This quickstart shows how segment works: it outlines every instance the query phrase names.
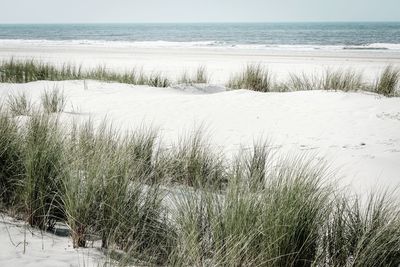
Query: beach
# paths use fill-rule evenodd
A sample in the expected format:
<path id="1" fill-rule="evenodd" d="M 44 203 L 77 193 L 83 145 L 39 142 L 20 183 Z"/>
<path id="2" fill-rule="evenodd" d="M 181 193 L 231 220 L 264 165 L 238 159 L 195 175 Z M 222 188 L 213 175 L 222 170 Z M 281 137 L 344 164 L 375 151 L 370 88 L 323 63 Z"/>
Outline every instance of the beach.
<path id="1" fill-rule="evenodd" d="M 328 69 L 351 69 L 362 72 L 366 80 L 373 81 L 382 69 L 389 64 L 400 65 L 400 50 L 382 50 L 356 49 L 352 50 L 334 47 L 318 48 L 299 47 L 277 48 L 268 48 L 216 47 L 185 47 L 185 45 L 173 43 L 139 43 L 132 45 L 116 42 L 91 42 L 85 43 L 54 41 L 39 41 L 1 40 L 0 45 L 0 59 L 8 59 L 12 57 L 16 59 L 36 59 L 60 65 L 67 63 L 75 64 L 87 68 L 102 66 L 119 71 L 129 70 L 133 68 L 141 68 L 146 72 L 160 72 L 174 79 L 186 71 L 192 72 L 200 66 L 205 66 L 210 75 L 211 83 L 220 84 L 225 84 L 234 73 L 240 71 L 248 64 L 252 63 L 265 65 L 275 76 L 276 80 L 286 80 L 291 73 L 300 74 L 304 73 L 308 75 L 318 74 Z"/>
<path id="2" fill-rule="evenodd" d="M 146 73 L 161 73 L 173 80 L 172 88 L 162 89 L 111 83 L 87 82 L 88 91 L 83 91 L 83 82 L 37 82 L 25 84 L 0 84 L 3 97 L 12 92 L 21 90 L 38 99 L 41 92 L 53 86 L 60 88 L 68 95 L 71 107 L 96 118 L 112 117 L 119 127 L 126 129 L 141 123 L 151 124 L 162 129 L 163 134 L 174 138 L 196 126 L 205 125 L 215 145 L 236 152 L 241 145 L 250 146 L 253 141 L 262 136 L 288 151 L 300 152 L 305 151 L 328 157 L 334 168 L 346 170 L 338 176 L 345 179 L 343 185 L 354 184 L 354 188 L 361 192 L 379 184 L 394 186 L 399 182 L 400 140 L 397 136 L 399 132 L 400 111 L 397 98 L 388 98 L 366 92 L 326 92 L 322 91 L 278 93 L 263 93 L 247 91 L 226 91 L 225 84 L 234 73 L 239 72 L 248 64 L 261 64 L 267 66 L 277 80 L 286 80 L 291 73 L 311 75 L 322 73 L 326 70 L 351 69 L 362 73 L 365 81 L 373 82 L 386 65 L 400 66 L 400 51 L 392 50 L 313 50 L 217 48 L 178 47 L 176 43 L 166 48 L 164 43 L 153 47 L 143 47 L 145 44 L 128 46 L 113 42 L 82 44 L 60 42 L 14 41 L 0 41 L 0 59 L 6 60 L 12 58 L 17 60 L 34 59 L 60 66 L 64 64 L 80 65 L 84 68 L 104 66 L 113 71 L 125 71 L 134 68 L 142 69 Z M 205 66 L 210 79 L 209 85 L 192 86 L 177 84 L 176 80 L 185 72 L 194 73 L 199 66 Z"/>
<path id="3" fill-rule="evenodd" d="M 60 179 L 62 199 L 60 207 L 66 211 L 59 223 L 72 236 L 59 236 L 28 225 L 28 220 L 17 220 L 7 213 L 0 213 L 0 238 L 5 241 L 0 244 L 0 265 L 33 266 L 99 266 L 106 263 L 115 264 L 114 250 L 128 258 L 122 260 L 143 259 L 143 265 L 156 263 L 140 245 L 154 248 L 167 266 L 176 255 L 172 253 L 165 259 L 165 248 L 152 238 L 170 238 L 168 231 L 172 230 L 174 242 L 188 242 L 170 246 L 182 254 L 176 258 L 199 264 L 195 255 L 184 256 L 186 246 L 196 251 L 197 239 L 188 246 L 191 235 L 178 239 L 187 222 L 181 219 L 195 217 L 192 231 L 201 236 L 203 229 L 196 233 L 198 221 L 216 227 L 232 218 L 232 229 L 258 237 L 262 231 L 280 234 L 274 239 L 263 233 L 260 244 L 272 244 L 286 234 L 292 238 L 288 243 L 288 248 L 310 222 L 314 237 L 299 241 L 329 251 L 319 240 L 327 237 L 336 220 L 347 220 L 353 214 L 359 218 L 335 229 L 340 234 L 354 226 L 367 228 L 375 222 L 364 208 L 377 208 L 378 216 L 395 219 L 398 206 L 390 206 L 391 200 L 400 201 L 396 189 L 400 184 L 400 88 L 388 97 L 374 89 L 381 74 L 390 65 L 394 71 L 400 67 L 400 46 L 392 43 L 347 44 L 325 44 L 320 40 L 323 44 L 285 44 L 235 43 L 199 40 L 182 42 L 161 40 L 120 41 L 53 38 L 46 39 L 0 39 L 0 60 L 19 71 L 3 71 L 5 77 L 16 81 L 0 83 L 0 103 L 5 104 L 1 119 L 17 127 L 4 127 L 4 132 L 19 139 L 22 148 L 24 169 L 31 166 L 27 158 L 35 162 L 36 157 L 29 158 L 29 134 L 34 135 L 35 120 L 51 124 L 51 119 L 56 119 L 55 130 L 43 141 L 56 140 L 55 147 L 67 165 L 60 167 L 68 176 L 42 176 L 46 179 Z M 230 88 L 227 83 L 234 77 L 240 77 L 247 66 L 253 66 L 277 84 L 282 84 L 294 77 L 313 78 L 335 73 L 346 82 L 361 73 L 360 87 L 338 89 L 314 87 L 310 90 L 255 90 L 251 88 Z M 67 80 L 50 75 L 38 78 L 42 71 L 28 75 L 29 60 L 47 70 L 77 67 L 79 74 L 99 69 L 113 79 L 74 78 L 70 73 Z M 400 235 L 395 220 L 387 219 L 371 236 L 390 236 L 376 244 L 395 244 L 386 250 L 394 253 Z M 134 239 L 132 247 L 124 247 L 125 237 L 135 237 L 137 224 L 129 224 L 140 215 L 128 212 L 148 205 L 154 218 L 138 223 L 145 235 L 139 246 Z M 128 135 L 132 146 L 151 146 L 150 156 L 138 153 L 139 161 L 125 150 L 114 159 L 114 150 L 121 136 Z M 80 222 L 73 214 L 88 221 L 87 231 L 93 231 L 93 242 L 85 239 L 84 248 L 76 248 L 75 231 Z M 203 175 L 208 179 L 224 177 L 222 184 L 196 188 L 191 178 Z M 206 71 L 207 82 L 182 82 L 182 76 L 195 74 L 200 69 Z M 116 247 L 104 248 L 101 232 L 109 226 L 108 221 L 114 223 L 110 237 Z M 257 159 L 264 175 L 255 189 L 248 185 L 253 169 L 257 172 Z M 152 201 L 135 199 L 130 190 L 146 195 L 153 187 L 159 196 Z M 242 235 L 231 245 L 233 262 L 240 266 L 241 260 L 235 250 L 248 236 Z M 79 154 L 88 144 L 77 142 L 73 133 L 101 145 L 92 147 L 87 154 Z M 138 83 L 139 76 L 125 83 L 118 80 L 123 73 L 143 73 L 144 82 Z M 12 110 L 12 102 L 29 102 L 29 111 L 17 108 L 16 114 L 6 112 L 7 107 Z M 48 111 L 45 106 L 45 96 L 63 104 L 61 108 Z M 203 193 L 211 209 L 210 221 L 204 222 Z M 111 216 L 104 211 L 107 200 L 120 211 Z M 84 127 L 76 132 L 70 131 L 90 121 L 98 135 Z M 389 195 L 385 202 L 369 197 L 386 191 Z M 370 234 L 366 229 L 356 242 L 358 248 Z M 253 215 L 258 225 L 253 229 L 250 223 L 241 221 Z M 249 248 L 248 265 L 258 261 Z M 48 146 L 32 140 L 32 144 L 47 152 Z M 207 146 L 195 139 L 199 131 Z M 115 133 L 104 128 L 103 122 L 114 127 Z M 175 180 L 187 171 L 187 181 Z M 347 262 L 353 262 L 353 253 L 345 254 Z M 224 170 L 214 177 L 212 172 L 220 167 Z M 152 81 L 165 76 L 168 83 Z M 153 180 L 159 170 L 161 179 L 153 184 Z M 177 173 L 169 172 L 169 164 L 178 169 Z M 144 166 L 148 169 L 141 175 L 135 173 Z M 211 246 L 205 257 L 214 257 Z M 314 253 L 309 262 L 321 260 Z M 338 209 L 344 204 L 350 215 Z M 380 262 L 379 256 L 371 256 L 372 262 Z M 23 67 L 15 67 L 14 62 L 25 62 Z M 87 215 L 93 211 L 101 220 Z M 120 231 L 125 231 L 122 237 L 113 238 Z M 263 215 L 268 210 L 274 221 Z M 279 232 L 289 224 L 297 226 Z M 211 264 L 221 259 L 217 257 L 209 259 Z M 156 231 L 147 231 L 156 222 Z M 133 208 L 122 205 L 141 203 Z M 176 220 L 177 210 L 184 215 Z M 151 144 L 153 129 L 157 135 Z M 125 182 L 113 182 L 123 176 Z M 275 258 L 281 258 L 280 246 Z M 50 161 L 49 170 L 56 169 Z M 157 218 L 159 206 L 163 212 Z M 99 192 L 100 201 L 93 196 Z M 44 160 L 37 165 L 48 163 Z"/>

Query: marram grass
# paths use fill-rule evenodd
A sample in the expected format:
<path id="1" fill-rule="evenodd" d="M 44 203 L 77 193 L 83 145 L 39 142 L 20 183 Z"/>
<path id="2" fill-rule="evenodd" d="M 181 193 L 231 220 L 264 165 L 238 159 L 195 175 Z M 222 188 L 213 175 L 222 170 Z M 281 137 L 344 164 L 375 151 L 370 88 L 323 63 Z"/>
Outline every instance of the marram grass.
<path id="1" fill-rule="evenodd" d="M 387 96 L 396 96 L 396 93 L 399 88 L 400 80 L 400 69 L 389 65 L 383 70 L 381 74 L 378 78 L 376 82 L 375 87 L 374 89 L 376 93 L 381 94 Z"/>
<path id="2" fill-rule="evenodd" d="M 248 89 L 261 92 L 267 92 L 271 91 L 274 85 L 271 72 L 260 64 L 254 65 L 250 64 L 245 67 L 244 72 L 238 73 L 231 77 L 227 84 L 227 88 L 238 89 Z"/>
<path id="3" fill-rule="evenodd" d="M 201 84 L 208 83 L 209 81 L 209 79 L 206 67 L 205 66 L 201 66 L 197 68 L 194 74 L 190 75 L 187 71 L 184 71 L 178 80 L 178 83 L 181 84 Z"/>
<path id="4" fill-rule="evenodd" d="M 15 94 L 10 94 L 8 97 L 7 102 L 10 112 L 13 116 L 22 116 L 29 115 L 33 108 L 31 101 L 25 92 L 21 93 Z"/>
<path id="5" fill-rule="evenodd" d="M 96 68 L 92 69 L 83 70 L 81 66 L 78 67 L 70 64 L 64 64 L 60 67 L 51 64 L 33 60 L 16 60 L 12 59 L 0 62 L 0 82 L 5 83 L 24 83 L 43 80 L 53 81 L 70 80 L 86 80 L 90 79 L 102 81 L 116 82 L 139 85 L 148 85 L 156 87 L 168 87 L 171 83 L 169 79 L 160 73 L 153 73 L 149 75 L 145 75 L 141 70 L 134 69 L 130 71 L 120 72 L 115 72 L 108 69 L 104 66 L 100 66 Z"/>
<path id="6" fill-rule="evenodd" d="M 46 113 L 59 113 L 63 111 L 65 107 L 66 103 L 66 97 L 63 92 L 57 88 L 53 88 L 52 90 L 47 90 L 42 93 L 41 98 L 41 102 L 43 109 Z"/>
<path id="7" fill-rule="evenodd" d="M 399 90 L 400 72 L 398 68 L 388 65 L 378 76 L 375 83 L 369 83 L 364 81 L 361 73 L 351 69 L 328 69 L 321 73 L 306 74 L 304 73 L 299 74 L 289 73 L 289 77 L 285 80 L 281 79 L 275 75 L 266 67 L 260 64 L 248 64 L 242 71 L 233 74 L 226 84 L 227 89 L 246 89 L 261 92 L 280 92 L 310 90 L 327 90 L 356 91 L 360 90 L 371 91 L 387 96 L 398 96 Z M 130 71 L 117 72 L 107 68 L 106 66 L 99 66 L 95 68 L 87 69 L 70 64 L 64 64 L 59 66 L 35 60 L 16 60 L 12 58 L 11 59 L 0 62 L 0 82 L 5 83 L 24 83 L 43 80 L 55 81 L 68 80 L 95 80 L 111 82 L 115 82 L 138 85 L 147 85 L 155 87 L 169 87 L 172 83 L 189 84 L 206 83 L 210 82 L 209 75 L 205 66 L 199 66 L 195 72 L 190 74 L 185 70 L 176 82 L 159 72 L 146 73 L 141 69 L 135 68 Z"/>
<path id="8" fill-rule="evenodd" d="M 143 127 L 131 133 L 122 134 L 105 122 L 96 126 L 90 122 L 62 127 L 56 114 L 33 112 L 24 121 L 12 116 L 5 106 L 0 111 L 0 200 L 2 209 L 22 214 L 31 225 L 45 230 L 53 227 L 56 221 L 68 224 L 74 247 L 87 247 L 90 240 L 99 240 L 110 261 L 120 265 L 221 266 L 398 266 L 400 262 L 400 207 L 397 199 L 385 194 L 369 195 L 367 199 L 341 193 L 324 162 L 308 159 L 303 156 L 276 156 L 268 143 L 257 142 L 252 149 L 240 151 L 234 160 L 228 160 L 205 142 L 200 130 L 190 134 L 171 147 L 166 148 L 159 144 L 156 131 Z"/>

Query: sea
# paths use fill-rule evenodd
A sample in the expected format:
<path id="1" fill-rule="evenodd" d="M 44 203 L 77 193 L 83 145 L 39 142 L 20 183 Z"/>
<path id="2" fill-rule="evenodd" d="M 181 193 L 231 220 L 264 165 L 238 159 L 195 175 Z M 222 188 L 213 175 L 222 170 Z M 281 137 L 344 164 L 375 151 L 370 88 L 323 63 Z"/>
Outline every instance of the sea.
<path id="1" fill-rule="evenodd" d="M 11 44 L 19 42 L 38 44 L 61 45 L 67 44 L 92 46 L 105 46 L 162 47 L 194 47 L 262 49 L 314 50 L 323 49 L 329 49 L 340 50 L 344 49 L 367 50 L 400 50 L 400 22 L 359 22 L 321 23 L 315 22 L 313 23 L 199 23 L 127 24 L 0 24 L 0 43 Z"/>

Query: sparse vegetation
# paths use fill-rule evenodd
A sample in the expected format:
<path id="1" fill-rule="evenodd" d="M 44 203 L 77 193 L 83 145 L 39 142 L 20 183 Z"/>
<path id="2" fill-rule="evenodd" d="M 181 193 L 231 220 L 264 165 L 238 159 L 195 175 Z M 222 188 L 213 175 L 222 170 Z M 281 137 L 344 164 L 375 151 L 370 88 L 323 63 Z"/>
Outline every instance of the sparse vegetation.
<path id="1" fill-rule="evenodd" d="M 199 66 L 193 76 L 190 76 L 187 71 L 183 72 L 181 76 L 178 80 L 178 83 L 183 84 L 196 84 L 207 83 L 210 81 L 209 80 L 206 67 L 204 66 Z"/>
<path id="2" fill-rule="evenodd" d="M 398 89 L 400 81 L 400 69 L 394 67 L 389 65 L 382 72 L 380 76 L 377 80 L 374 88 L 376 93 L 378 93 L 387 96 L 395 96 L 396 94 L 396 90 Z"/>
<path id="3" fill-rule="evenodd" d="M 32 104 L 26 93 L 20 93 L 18 94 L 10 94 L 8 97 L 7 103 L 11 113 L 14 116 L 20 116 L 29 115 L 32 110 Z"/>
<path id="4" fill-rule="evenodd" d="M 361 74 L 357 73 L 354 71 L 349 69 L 344 71 L 342 70 L 330 71 L 332 70 L 327 70 L 324 77 L 321 82 L 322 89 L 329 90 L 353 91 L 362 89 L 362 79 Z"/>
<path id="5" fill-rule="evenodd" d="M 2 61 L 0 64 L 0 82 L 5 83 L 24 83 L 43 80 L 57 81 L 66 80 L 86 80 L 90 79 L 104 81 L 125 83 L 129 84 L 148 85 L 158 87 L 168 87 L 170 84 L 170 80 L 159 73 L 154 73 L 148 76 L 143 73 L 143 71 L 134 69 L 132 71 L 120 72 L 114 72 L 109 70 L 104 66 L 100 66 L 94 69 L 83 70 L 81 66 L 78 67 L 70 64 L 64 64 L 60 67 L 51 64 L 33 60 L 18 61 L 13 59 L 6 61 Z"/>
<path id="6" fill-rule="evenodd" d="M 267 68 L 260 64 L 248 64 L 242 72 L 234 74 L 227 83 L 226 87 L 232 89 L 247 89 L 262 92 L 281 92 L 307 90 L 330 90 L 353 91 L 361 90 L 374 91 L 379 94 L 387 96 L 397 96 L 400 78 L 400 70 L 392 66 L 387 66 L 374 84 L 370 84 L 363 82 L 361 74 L 351 69 L 343 70 L 326 70 L 322 75 L 301 73 L 299 74 L 290 73 L 287 81 L 275 81 L 274 76 Z M 58 81 L 63 80 L 85 80 L 85 88 L 87 88 L 86 80 L 95 80 L 111 82 L 117 82 L 138 85 L 147 85 L 155 87 L 167 87 L 171 85 L 173 81 L 161 73 L 157 72 L 146 74 L 140 69 L 134 69 L 130 71 L 120 72 L 116 72 L 109 69 L 105 66 L 100 66 L 96 68 L 84 70 L 81 66 L 77 67 L 73 65 L 64 64 L 60 67 L 51 64 L 33 60 L 18 61 L 13 59 L 0 62 L 0 82 L 7 83 L 24 83 L 33 81 L 44 80 Z M 209 77 L 205 66 L 201 66 L 191 75 L 185 70 L 177 80 L 177 83 L 188 84 L 209 83 Z"/>
<path id="7" fill-rule="evenodd" d="M 41 101 L 42 105 L 44 111 L 48 113 L 58 113 L 63 111 L 65 107 L 66 103 L 66 97 L 63 92 L 57 88 L 53 88 L 53 90 L 48 90 L 44 91 L 41 97 Z"/>
<path id="8" fill-rule="evenodd" d="M 11 114 L 4 107 L 0 106 L 0 209 L 3 205 L 6 208 L 16 205 L 16 199 L 18 195 L 18 187 L 21 181 L 21 176 L 23 172 L 22 157 L 21 137 L 18 131 L 18 126 L 17 121 L 12 118 Z"/>
<path id="9" fill-rule="evenodd" d="M 338 196 L 332 204 L 332 208 L 329 214 L 329 218 L 324 229 L 325 233 L 321 240 L 321 254 L 317 263 L 322 266 L 398 266 L 400 263 L 400 230 L 399 226 L 400 222 L 400 210 L 397 200 L 386 192 L 359 197 Z"/>
<path id="10" fill-rule="evenodd" d="M 249 64 L 242 73 L 235 74 L 230 80 L 227 85 L 228 88 L 237 89 L 248 89 L 261 92 L 267 92 L 271 91 L 274 86 L 272 79 L 272 75 L 270 71 L 266 69 L 260 64 L 254 65 Z"/>
<path id="11" fill-rule="evenodd" d="M 303 73 L 299 75 L 292 73 L 291 72 L 288 82 L 282 86 L 287 90 L 285 91 L 301 91 L 316 90 L 324 88 L 322 87 L 320 78 L 316 75 L 309 75 L 305 73 Z"/>
<path id="12" fill-rule="evenodd" d="M 46 114 L 35 113 L 31 116 L 22 132 L 23 150 L 22 159 L 23 168 L 21 172 L 22 176 L 22 191 L 21 195 L 25 212 L 28 218 L 28 221 L 31 226 L 36 226 L 42 229 L 46 229 L 51 228 L 55 220 L 63 219 L 63 208 L 60 204 L 61 188 L 61 183 L 64 169 L 64 158 L 65 154 L 63 153 L 64 143 L 63 137 L 60 131 L 57 118 L 50 117 Z"/>
<path id="13" fill-rule="evenodd" d="M 211 149 L 210 145 L 205 142 L 202 137 L 201 130 L 187 136 L 179 141 L 179 143 L 168 150 L 163 151 L 159 156 L 158 161 L 158 175 L 161 175 L 162 180 L 167 180 L 173 183 L 183 184 L 192 187 L 196 187 L 219 188 L 223 187 L 226 182 L 225 168 L 224 161 L 221 154 Z"/>
<path id="14" fill-rule="evenodd" d="M 175 264 L 186 266 L 201 265 L 215 266 L 219 265 L 270 266 L 307 266 L 314 261 L 318 250 L 317 244 L 321 225 L 328 211 L 330 188 L 323 184 L 324 173 L 319 166 L 310 166 L 302 162 L 300 158 L 278 162 L 275 168 L 267 170 L 259 182 L 261 186 L 256 188 L 253 183 L 248 183 L 247 178 L 253 173 L 259 173 L 260 167 L 256 164 L 248 165 L 248 162 L 260 162 L 269 163 L 262 160 L 268 158 L 268 151 L 255 148 L 254 159 L 242 158 L 231 168 L 228 186 L 222 194 L 217 194 L 203 190 L 192 192 L 183 192 L 177 197 L 178 209 L 177 219 L 178 229 L 178 245 Z"/>

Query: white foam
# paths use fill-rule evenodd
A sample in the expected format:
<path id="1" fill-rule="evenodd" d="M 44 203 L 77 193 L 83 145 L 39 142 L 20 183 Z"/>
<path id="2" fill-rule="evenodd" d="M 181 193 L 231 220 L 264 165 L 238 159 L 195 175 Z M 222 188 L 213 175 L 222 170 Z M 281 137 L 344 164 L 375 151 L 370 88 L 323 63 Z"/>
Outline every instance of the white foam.
<path id="1" fill-rule="evenodd" d="M 0 45 L 5 46 L 25 45 L 46 46 L 71 46 L 98 47 L 121 48 L 192 48 L 232 49 L 245 50 L 264 50 L 283 51 L 287 50 L 294 51 L 316 51 L 320 50 L 325 51 L 352 50 L 380 50 L 400 50 L 400 44 L 384 43 L 377 43 L 365 45 L 305 45 L 263 44 L 231 44 L 219 41 L 199 41 L 187 42 L 165 41 L 161 40 L 155 41 L 116 41 L 94 40 L 36 40 L 14 39 L 0 39 Z"/>

